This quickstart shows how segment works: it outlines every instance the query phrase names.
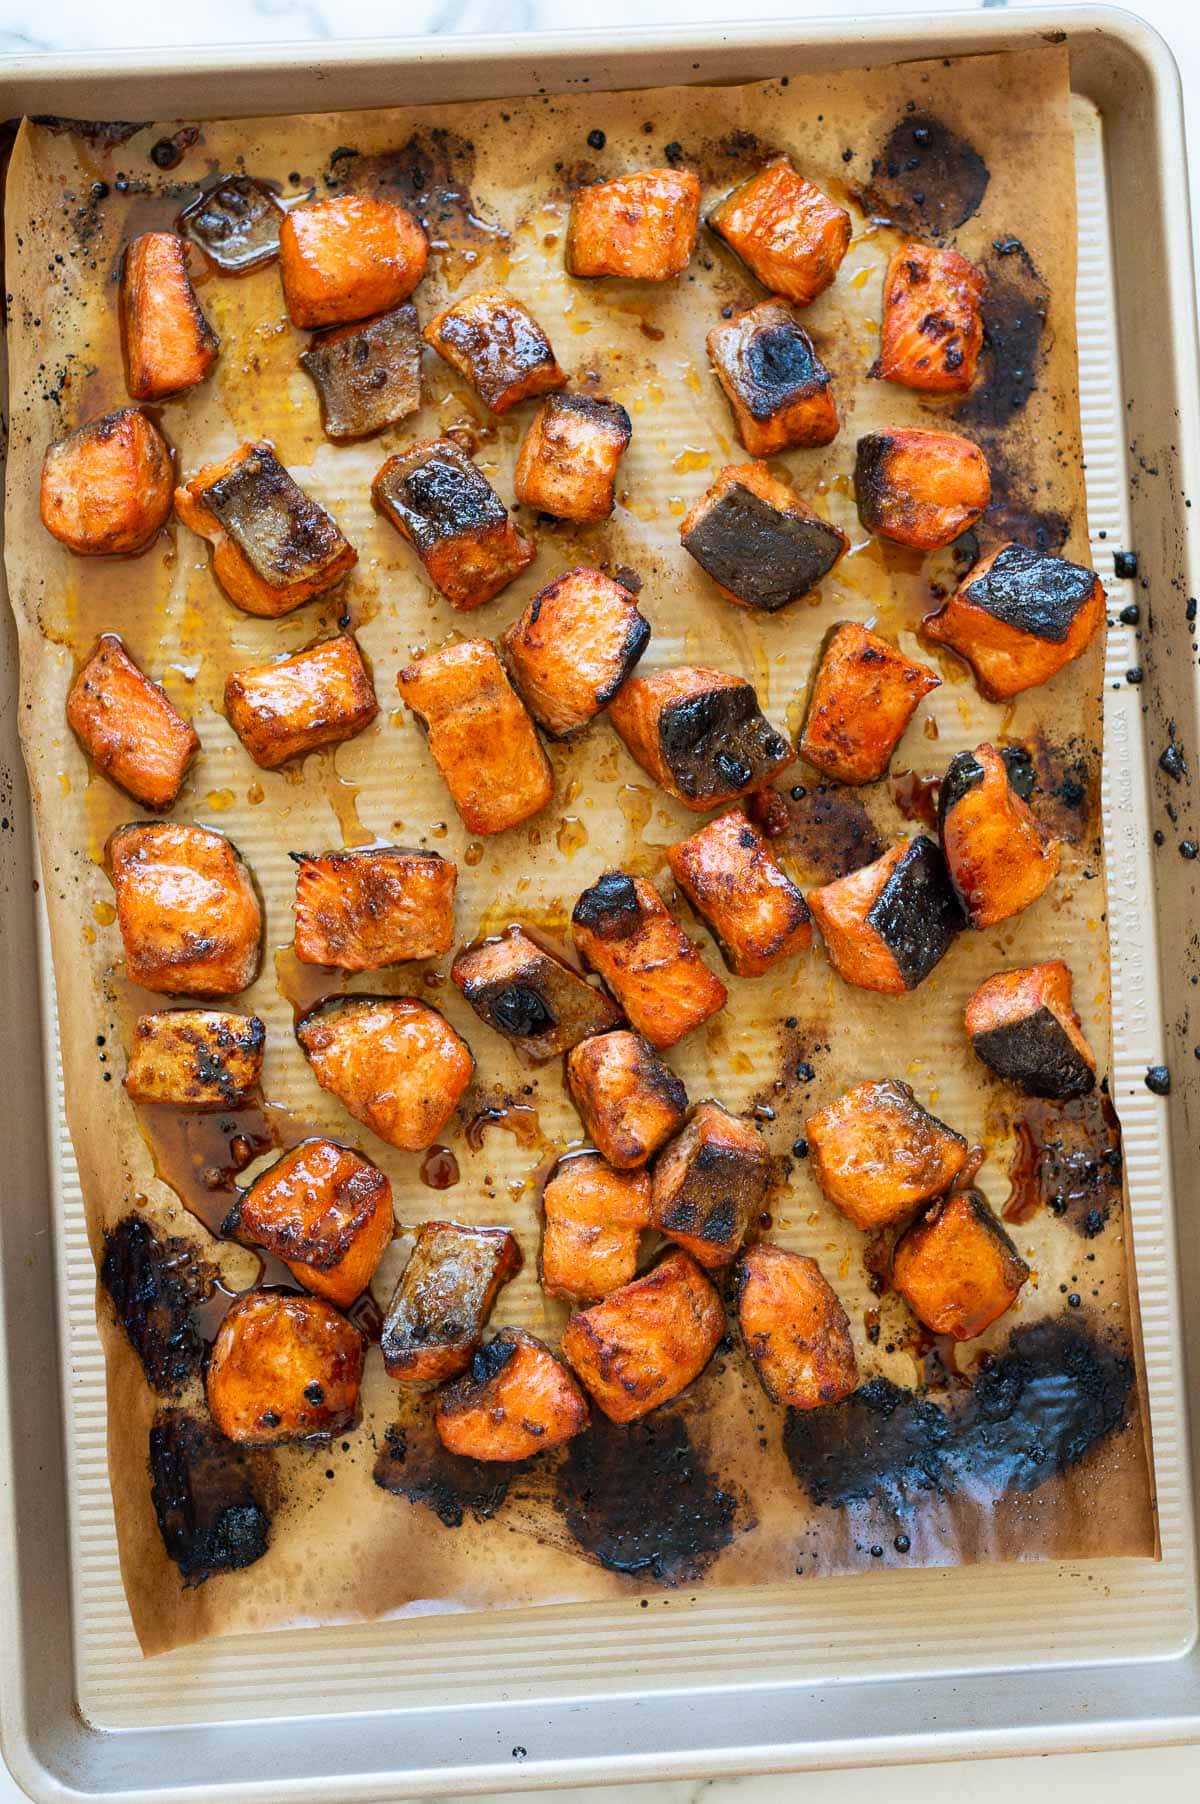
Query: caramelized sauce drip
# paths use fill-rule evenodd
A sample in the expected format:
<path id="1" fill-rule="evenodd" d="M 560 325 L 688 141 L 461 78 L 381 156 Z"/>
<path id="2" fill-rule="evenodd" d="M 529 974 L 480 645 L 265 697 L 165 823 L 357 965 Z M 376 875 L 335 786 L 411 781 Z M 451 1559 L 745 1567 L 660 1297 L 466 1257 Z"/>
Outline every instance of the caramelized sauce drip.
<path id="1" fill-rule="evenodd" d="M 200 1113 L 164 1107 L 139 1111 L 139 1116 L 158 1176 L 175 1192 L 183 1206 L 218 1237 L 238 1192 L 238 1176 L 262 1154 L 279 1144 L 273 1125 L 261 1107 L 252 1105 L 241 1109 Z"/>
<path id="2" fill-rule="evenodd" d="M 513 1135 L 522 1148 L 534 1148 L 544 1143 L 538 1112 L 531 1105 L 515 1103 L 482 1106 L 465 1127 L 465 1137 L 472 1151 L 481 1151 L 488 1128 L 496 1126 Z"/>
<path id="3" fill-rule="evenodd" d="M 894 773 L 890 781 L 892 794 L 901 815 L 908 820 L 920 822 L 936 831 L 938 800 L 941 779 L 938 775 L 922 776 L 912 771 Z"/>
<path id="4" fill-rule="evenodd" d="M 460 1179 L 460 1171 L 456 1157 L 451 1149 L 441 1144 L 434 1144 L 427 1150 L 422 1159 L 419 1171 L 421 1181 L 431 1189 L 443 1191 L 456 1185 Z"/>

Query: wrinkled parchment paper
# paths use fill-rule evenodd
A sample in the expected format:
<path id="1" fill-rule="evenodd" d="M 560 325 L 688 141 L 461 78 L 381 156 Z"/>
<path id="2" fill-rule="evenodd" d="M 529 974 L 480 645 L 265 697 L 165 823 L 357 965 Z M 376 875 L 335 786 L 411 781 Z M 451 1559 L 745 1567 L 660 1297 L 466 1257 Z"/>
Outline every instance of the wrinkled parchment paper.
<path id="1" fill-rule="evenodd" d="M 383 841 L 435 847 L 458 862 L 460 941 L 522 919 L 562 936 L 577 892 L 614 865 L 670 885 L 663 849 L 699 823 L 648 783 L 602 719 L 577 744 L 553 747 L 554 803 L 528 827 L 480 844 L 468 840 L 394 684 L 398 667 L 454 633 L 498 635 L 536 589 L 578 562 L 636 571 L 654 635 L 643 670 L 694 660 L 746 674 L 772 720 L 795 730 L 819 640 L 837 619 L 870 620 L 918 656 L 915 627 L 954 565 L 869 541 L 855 519 L 849 478 L 859 432 L 943 415 L 907 391 L 871 381 L 883 270 L 907 205 L 919 234 L 939 228 L 990 271 L 995 347 L 961 427 L 987 445 L 998 495 L 981 537 L 1047 542 L 1087 559 L 1074 353 L 1074 181 L 1065 51 L 1047 50 L 790 81 L 204 125 L 167 173 L 148 154 L 177 124 L 87 131 L 27 121 L 15 147 L 6 202 L 12 397 L 6 556 L 22 651 L 22 716 L 52 929 L 68 1108 L 94 1243 L 133 1206 L 200 1247 L 233 1290 L 255 1281 L 254 1256 L 212 1239 L 183 1204 L 204 1189 L 192 1167 L 214 1162 L 213 1124 L 142 1122 L 119 1085 L 133 1014 L 160 1004 L 127 985 L 101 849 L 110 830 L 138 810 L 90 769 L 63 721 L 65 693 L 98 631 L 115 630 L 197 726 L 204 747 L 174 813 L 229 833 L 252 867 L 265 900 L 266 958 L 245 1003 L 267 1021 L 266 1114 L 281 1145 L 320 1130 L 361 1145 L 392 1177 L 400 1229 L 434 1216 L 513 1226 L 526 1260 L 492 1317 L 556 1340 L 565 1311 L 537 1287 L 538 1188 L 552 1154 L 579 1137 L 557 1065 L 528 1070 L 464 1005 L 440 961 L 351 979 L 296 968 L 291 952 L 292 851 Z M 818 1259 L 849 1310 L 864 1378 L 933 1385 L 859 1495 L 849 1415 L 783 1425 L 730 1340 L 692 1391 L 638 1431 L 599 1431 L 592 1444 L 482 1490 L 430 1467 L 424 1410 L 369 1355 L 361 1427 L 331 1447 L 272 1455 L 276 1511 L 270 1551 L 255 1567 L 185 1590 L 162 1548 L 149 1498 L 146 1436 L 157 1405 L 103 1295 L 98 1303 L 110 1398 L 110 1464 L 125 1590 L 146 1652 L 244 1629 L 609 1596 L 662 1584 L 792 1583 L 794 1573 L 1155 1550 L 1121 1187 L 1072 1164 L 1059 1196 L 1012 1231 L 1034 1274 L 1013 1311 L 954 1360 L 929 1347 L 896 1297 L 871 1291 L 861 1237 L 823 1200 L 795 1143 L 806 1115 L 854 1081 L 891 1074 L 988 1153 L 979 1185 L 1002 1208 L 1021 1100 L 994 1083 L 966 1049 L 960 1009 L 981 978 L 1007 965 L 1063 955 L 1102 1070 L 1108 1043 L 1106 931 L 1099 816 L 1101 645 L 1051 684 L 1004 708 L 985 703 L 950 656 L 891 768 L 938 775 L 955 752 L 998 737 L 1026 742 L 1040 777 L 1034 806 L 1067 843 L 1062 875 L 1047 899 L 995 932 L 965 935 L 913 996 L 883 999 L 841 985 L 816 947 L 753 983 L 728 977 L 729 1007 L 669 1055 L 692 1094 L 757 1112 L 782 1174 L 770 1232 Z M 452 294 L 501 281 L 532 307 L 573 379 L 624 403 L 635 427 L 612 521 L 588 529 L 534 522 L 539 556 L 522 580 L 470 618 L 455 616 L 369 501 L 370 476 L 399 445 L 454 428 L 504 498 L 530 407 L 494 421 L 428 352 L 422 413 L 363 447 L 327 443 L 273 267 L 236 279 L 204 272 L 197 291 L 223 345 L 213 379 L 160 412 L 184 473 L 246 438 L 266 437 L 357 546 L 361 562 L 341 590 L 276 623 L 248 618 L 223 599 L 200 541 L 175 527 L 137 561 L 73 559 L 39 525 L 36 478 L 47 441 L 124 401 L 115 274 L 127 238 L 170 222 L 199 189 L 235 169 L 279 183 L 285 200 L 362 185 L 416 200 L 438 246 L 416 301 L 424 321 Z M 666 286 L 571 282 L 562 266 L 571 184 L 681 157 L 702 173 L 706 205 L 779 149 L 853 212 L 855 238 L 835 285 L 804 316 L 834 377 L 843 427 L 833 446 L 780 459 L 802 494 L 850 532 L 852 549 L 811 602 L 762 619 L 722 602 L 678 545 L 678 521 L 723 463 L 743 458 L 703 345 L 721 310 L 761 298 L 751 278 L 704 229 L 687 277 Z M 478 1077 L 446 1139 L 461 1179 L 439 1192 L 318 1089 L 292 1037 L 293 1005 L 341 989 L 416 993 L 437 1002 L 476 1051 Z M 372 664 L 383 713 L 359 739 L 283 774 L 257 770 L 218 711 L 228 669 L 297 649 L 348 618 Z M 824 786 L 798 762 L 779 784 L 776 849 L 798 880 L 819 882 L 863 862 L 908 828 L 887 782 L 855 793 Z M 1027 1423 L 1016 1463 L 996 1456 L 971 1378 L 989 1352 L 1034 1379 L 1048 1429 L 1080 1426 L 1061 1471 L 1040 1465 Z M 919 186 L 888 136 L 916 118 L 934 118 L 966 143 Z M 934 1419 L 943 1410 L 957 1457 L 909 1456 Z M 384 1305 L 411 1242 L 401 1231 L 373 1286 Z M 955 213 L 985 166 L 989 177 L 979 210 L 954 230 Z M 715 967 L 720 955 L 680 904 Z"/>

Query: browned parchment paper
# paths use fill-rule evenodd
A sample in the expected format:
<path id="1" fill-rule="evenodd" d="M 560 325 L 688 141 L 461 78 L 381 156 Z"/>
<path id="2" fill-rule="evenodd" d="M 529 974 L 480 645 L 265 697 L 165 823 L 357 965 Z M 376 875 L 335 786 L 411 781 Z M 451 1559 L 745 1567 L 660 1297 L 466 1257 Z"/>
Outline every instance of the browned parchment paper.
<path id="1" fill-rule="evenodd" d="M 992 349 L 962 425 L 988 446 L 997 496 L 983 533 L 1086 551 L 1073 333 L 1075 214 L 1065 52 L 1049 50 L 729 88 L 579 95 L 366 114 L 206 124 L 166 174 L 148 154 L 176 125 L 82 132 L 27 121 L 13 153 L 6 207 L 12 390 L 6 561 L 22 646 L 22 715 L 53 936 L 68 1107 L 94 1243 L 133 1206 L 197 1244 L 234 1289 L 254 1281 L 254 1257 L 212 1240 L 188 1210 L 231 1137 L 193 1120 L 148 1130 L 119 1087 L 131 1018 L 149 1000 L 126 984 L 101 849 L 111 828 L 137 811 L 90 769 L 63 722 L 64 695 L 96 632 L 114 628 L 196 724 L 205 747 L 175 813 L 229 832 L 253 868 L 265 900 L 267 957 L 246 1003 L 267 1020 L 266 1115 L 280 1144 L 320 1128 L 359 1144 L 391 1174 L 402 1226 L 437 1215 L 513 1226 L 527 1260 L 493 1317 L 556 1339 L 564 1314 L 536 1285 L 539 1173 L 579 1132 L 555 1066 L 529 1071 L 466 1009 L 440 963 L 385 971 L 339 987 L 429 995 L 469 1039 L 478 1078 L 449 1140 L 461 1181 L 441 1193 L 318 1090 L 292 1037 L 292 1003 L 339 989 L 333 974 L 298 974 L 290 953 L 291 851 L 384 840 L 433 845 L 458 861 L 461 940 L 521 918 L 562 935 L 577 892 L 613 865 L 665 880 L 664 847 L 697 823 L 647 782 L 602 720 L 578 744 L 551 748 L 557 794 L 542 818 L 493 842 L 468 841 L 393 683 L 413 649 L 506 627 L 535 589 L 580 561 L 636 570 L 654 635 L 643 669 L 699 660 L 749 675 L 772 719 L 795 729 L 819 639 L 838 618 L 874 620 L 909 651 L 933 581 L 953 580 L 953 566 L 867 541 L 854 515 L 849 478 L 859 432 L 937 415 L 913 394 L 865 379 L 875 353 L 882 273 L 897 232 L 875 214 L 948 234 L 990 272 Z M 108 1362 L 111 1473 L 126 1590 L 145 1651 L 248 1628 L 607 1596 L 659 1584 L 785 1583 L 801 1572 L 1155 1550 L 1124 1216 L 1099 1113 L 1056 1127 L 1068 1146 L 1043 1186 L 1057 1200 L 1013 1230 L 1035 1273 L 1016 1309 L 947 1368 L 893 1295 L 872 1294 L 861 1237 L 825 1203 L 794 1146 L 808 1113 L 853 1081 L 891 1073 L 988 1152 L 980 1185 L 1002 1207 L 1020 1102 L 991 1081 L 965 1048 L 960 1009 L 978 980 L 1004 965 L 1064 955 L 1101 1065 L 1108 1045 L 1107 959 L 1099 812 L 1100 645 L 1068 672 L 1006 709 L 986 704 L 950 657 L 892 766 L 937 775 L 956 751 L 999 736 L 1028 744 L 1040 778 L 1034 805 L 1068 846 L 1055 891 L 1014 923 L 962 939 L 917 993 L 896 1001 L 843 987 L 816 948 L 755 983 L 729 979 L 729 1008 L 670 1055 L 692 1094 L 757 1112 L 782 1169 L 771 1232 L 819 1259 L 849 1309 L 868 1392 L 854 1404 L 785 1426 L 730 1343 L 688 1395 L 636 1431 L 598 1431 L 557 1463 L 488 1484 L 434 1469 L 421 1409 L 369 1356 L 361 1427 L 331 1449 L 285 1449 L 272 1458 L 277 1509 L 269 1554 L 255 1567 L 187 1591 L 163 1553 L 148 1495 L 147 1434 L 157 1405 L 104 1297 L 98 1311 Z M 199 282 L 223 349 L 213 380 L 160 415 L 185 473 L 247 437 L 270 437 L 299 480 L 333 510 L 361 557 L 344 589 L 275 624 L 240 615 L 214 585 L 203 545 L 178 527 L 136 562 L 72 559 L 39 525 L 36 478 L 47 441 L 124 400 L 114 278 L 123 242 L 172 218 L 214 175 L 236 169 L 279 182 L 285 197 L 379 183 L 419 205 L 438 247 L 416 302 L 424 319 L 452 293 L 500 280 L 533 307 L 572 376 L 625 403 L 635 426 L 613 521 L 587 530 L 538 524 L 538 558 L 524 579 L 468 620 L 454 615 L 368 501 L 371 474 L 400 443 L 456 428 L 504 497 L 528 409 L 494 422 L 430 355 L 422 413 L 366 447 L 326 443 L 274 270 Z M 843 427 L 833 446 L 780 460 L 806 497 L 849 531 L 854 546 L 813 602 L 763 620 L 723 603 L 680 549 L 677 521 L 738 447 L 703 344 L 720 310 L 759 298 L 751 278 L 704 232 L 687 277 L 664 287 L 572 283 L 561 264 L 571 184 L 680 156 L 702 173 L 706 203 L 779 149 L 852 210 L 856 237 L 836 283 L 805 315 L 834 378 Z M 384 713 L 360 739 L 282 775 L 253 767 L 218 710 L 227 670 L 305 644 L 348 616 L 372 662 Z M 890 784 L 839 792 L 798 763 L 779 787 L 776 848 L 798 879 L 817 882 L 857 865 L 907 829 Z M 917 181 L 904 162 L 914 116 L 950 128 L 951 152 Z M 410 1244 L 401 1233 L 374 1286 L 384 1304 Z M 207 1195 L 210 1220 L 230 1202 L 229 1187 Z"/>

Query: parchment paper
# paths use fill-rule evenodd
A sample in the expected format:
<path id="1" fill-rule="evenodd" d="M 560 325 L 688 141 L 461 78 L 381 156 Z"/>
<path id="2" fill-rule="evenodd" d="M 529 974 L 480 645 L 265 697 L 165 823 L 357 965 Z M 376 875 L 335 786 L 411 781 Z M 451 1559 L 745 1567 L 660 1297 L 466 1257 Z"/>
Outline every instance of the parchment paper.
<path id="1" fill-rule="evenodd" d="M 562 937 L 577 892 L 615 865 L 670 885 L 662 849 L 699 823 L 649 784 L 602 719 L 577 744 L 551 747 L 556 797 L 540 819 L 495 841 L 470 843 L 394 686 L 398 667 L 454 633 L 498 635 L 537 588 L 581 561 L 636 572 L 654 635 L 643 670 L 691 660 L 745 673 L 772 719 L 795 730 L 818 643 L 836 619 L 872 620 L 916 656 L 915 627 L 955 567 L 870 541 L 856 522 L 849 479 L 859 433 L 947 412 L 866 376 L 876 349 L 882 273 L 898 234 L 873 213 L 940 230 L 990 270 L 993 350 L 961 426 L 987 445 L 998 493 L 981 542 L 1012 536 L 1087 558 L 1073 331 L 1076 229 L 1065 51 L 1050 50 L 726 88 L 581 95 L 364 114 L 206 124 L 167 174 L 148 155 L 177 125 L 87 131 L 26 122 L 14 150 L 6 203 L 12 406 L 6 556 L 22 651 L 22 717 L 53 937 L 67 1102 L 94 1243 L 133 1206 L 201 1247 L 233 1289 L 255 1281 L 254 1256 L 212 1240 L 157 1172 L 212 1161 L 212 1123 L 148 1129 L 119 1086 L 133 1014 L 159 1003 L 127 985 L 101 849 L 111 828 L 138 811 L 90 768 L 63 721 L 66 690 L 98 631 L 115 630 L 197 726 L 204 748 L 174 813 L 230 834 L 264 894 L 267 956 L 245 1003 L 267 1021 L 266 1113 L 280 1144 L 320 1129 L 357 1143 L 391 1175 L 401 1225 L 436 1216 L 513 1226 L 526 1260 L 492 1317 L 556 1340 L 565 1312 L 537 1287 L 538 1189 L 550 1157 L 580 1134 L 556 1065 L 529 1070 L 462 1004 L 444 960 L 353 979 L 297 971 L 289 951 L 294 868 L 286 853 L 380 840 L 433 846 L 458 861 L 461 941 L 521 918 Z M 993 933 L 965 934 L 917 993 L 892 1000 L 842 986 L 817 948 L 751 983 L 729 977 L 729 1007 L 669 1055 L 691 1093 L 757 1112 L 782 1174 L 770 1232 L 819 1259 L 850 1313 L 864 1379 L 933 1387 L 893 1417 L 897 1456 L 855 1492 L 852 1415 L 791 1424 L 762 1396 L 732 1338 L 694 1388 L 643 1430 L 603 1431 L 569 1455 L 480 1490 L 429 1468 L 423 1411 L 369 1355 L 361 1426 L 329 1449 L 284 1449 L 272 1458 L 276 1512 L 269 1552 L 255 1567 L 186 1590 L 163 1551 L 149 1498 L 146 1438 L 157 1404 L 104 1296 L 98 1301 L 110 1399 L 110 1464 L 125 1588 L 144 1650 L 260 1627 L 597 1597 L 662 1584 L 790 1583 L 799 1572 L 1155 1550 L 1121 1188 L 1080 1164 L 1014 1236 L 1034 1272 L 1015 1309 L 954 1362 L 931 1349 L 896 1296 L 871 1292 L 862 1238 L 823 1199 L 794 1146 L 807 1114 L 857 1080 L 892 1074 L 988 1153 L 979 1184 L 1002 1207 L 1021 1100 L 992 1081 L 966 1048 L 960 1011 L 973 986 L 999 967 L 1063 955 L 1102 1070 L 1108 1046 L 1106 927 L 1099 816 L 1102 644 L 1052 683 L 1003 708 L 986 704 L 950 656 L 891 768 L 937 775 L 956 751 L 1002 737 L 1027 743 L 1040 776 L 1034 806 L 1067 843 L 1061 879 L 1037 907 Z M 363 447 L 327 443 L 273 267 L 236 280 L 206 272 L 197 287 L 223 348 L 211 382 L 160 412 L 184 473 L 246 438 L 269 437 L 296 478 L 332 510 L 361 556 L 344 588 L 277 623 L 246 618 L 215 587 L 204 545 L 176 527 L 137 561 L 73 559 L 39 525 L 36 480 L 47 441 L 124 400 L 114 284 L 121 246 L 233 169 L 278 182 L 285 200 L 361 185 L 416 198 L 438 247 L 416 299 L 422 318 L 474 284 L 502 281 L 532 307 L 573 379 L 625 403 L 635 427 L 612 522 L 585 530 L 534 521 L 539 556 L 524 578 L 471 618 L 454 615 L 368 500 L 371 475 L 400 444 L 456 428 L 505 499 L 529 407 L 495 422 L 430 353 L 421 414 Z M 762 619 L 722 602 L 678 544 L 678 521 L 723 463 L 743 459 L 703 343 L 721 310 L 761 298 L 750 276 L 704 231 L 686 278 L 663 286 L 570 281 L 561 259 L 571 184 L 679 157 L 701 172 L 706 205 L 779 149 L 853 212 L 855 239 L 834 287 L 804 315 L 833 374 L 843 427 L 833 446 L 780 459 L 802 494 L 850 532 L 853 548 L 812 601 Z M 292 1037 L 293 1004 L 341 989 L 419 993 L 437 1002 L 476 1051 L 478 1079 L 447 1139 L 461 1180 L 441 1193 L 319 1091 Z M 355 742 L 277 775 L 253 767 L 218 710 L 227 670 L 302 646 L 348 617 L 372 663 L 383 713 Z M 819 882 L 865 861 L 907 828 L 888 783 L 845 793 L 797 762 L 778 787 L 776 848 L 798 880 Z M 993 1375 L 1034 1377 L 1049 1431 L 1082 1424 L 1069 1456 L 1040 1467 L 1027 1423 L 1018 1461 L 995 1457 L 976 1378 L 991 1353 Z M 990 174 L 979 209 L 955 230 L 956 208 L 980 172 L 965 151 L 918 186 L 888 134 L 929 116 L 966 141 Z M 400 1234 L 373 1286 L 384 1305 L 411 1242 Z M 926 1460 L 930 1409 L 944 1412 L 953 1453 Z M 1103 1149 L 1094 1115 L 1080 1129 L 1095 1160 Z M 679 905 L 716 968 L 716 947 Z"/>

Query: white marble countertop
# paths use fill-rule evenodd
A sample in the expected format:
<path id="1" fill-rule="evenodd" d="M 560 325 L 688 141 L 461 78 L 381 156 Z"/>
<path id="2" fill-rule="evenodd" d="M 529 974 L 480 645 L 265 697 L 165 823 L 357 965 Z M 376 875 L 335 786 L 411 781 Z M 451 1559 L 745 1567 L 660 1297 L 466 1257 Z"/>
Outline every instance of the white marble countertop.
<path id="1" fill-rule="evenodd" d="M 384 0 L 207 0 L 202 9 L 171 7 L 158 0 L 124 0 L 108 5 L 92 0 L 43 0 L 35 10 L 24 0 L 0 0 L 0 54 L 188 44 L 241 44 L 306 40 L 321 41 L 418 33 L 515 32 L 572 26 L 703 22 L 729 19 L 732 0 L 583 0 L 568 11 L 554 0 L 407 0 L 403 8 Z M 1116 1804 L 1138 1794 L 1152 1795 L 1156 1804 L 1196 1804 L 1200 1796 L 1200 1747 L 919 1766 L 889 1771 L 869 1770 L 517 1794 L 483 1800 L 483 1804 L 514 1804 L 518 1796 L 535 1796 L 553 1804 L 756 1804 L 874 1804 L 962 1804 L 1005 1804 L 1022 1795 L 1039 1801 L 1053 1793 L 1055 1804 Z M 1170 43 L 1183 72 L 1188 121 L 1194 236 L 1200 248 L 1200 0 L 1126 0 L 1126 7 L 1150 21 Z M 835 0 L 747 0 L 738 10 L 746 18 L 801 18 L 833 13 Z M 919 10 L 926 14 L 966 10 L 971 0 L 865 0 L 855 17 Z M 18 1804 L 23 1795 L 0 1766 L 0 1804 Z"/>

